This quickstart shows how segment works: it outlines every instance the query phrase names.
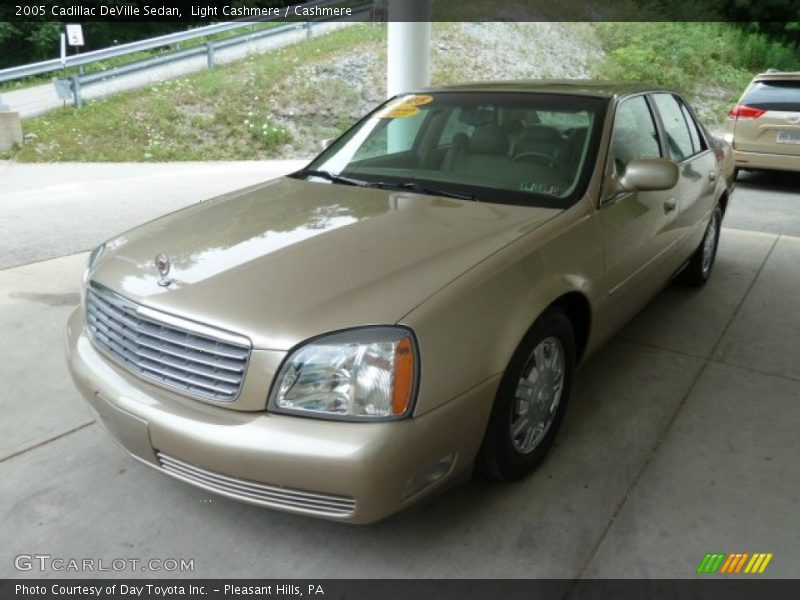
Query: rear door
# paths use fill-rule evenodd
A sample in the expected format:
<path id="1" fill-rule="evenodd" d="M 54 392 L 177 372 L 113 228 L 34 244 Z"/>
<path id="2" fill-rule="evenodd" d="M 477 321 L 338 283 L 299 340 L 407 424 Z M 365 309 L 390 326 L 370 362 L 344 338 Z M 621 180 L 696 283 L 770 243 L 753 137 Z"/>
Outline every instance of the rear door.
<path id="1" fill-rule="evenodd" d="M 738 150 L 746 152 L 800 156 L 800 77 L 796 78 L 756 80 L 749 86 L 735 110 L 734 147 Z"/>
<path id="2" fill-rule="evenodd" d="M 678 164 L 680 177 L 674 193 L 679 206 L 670 225 L 676 242 L 677 251 L 674 260 L 679 264 L 672 264 L 672 268 L 677 268 L 699 244 L 715 201 L 715 196 L 717 187 L 718 167 L 715 155 L 709 148 L 704 136 L 688 108 L 678 96 L 668 93 L 656 93 L 651 96 L 660 119 L 669 158 Z"/>

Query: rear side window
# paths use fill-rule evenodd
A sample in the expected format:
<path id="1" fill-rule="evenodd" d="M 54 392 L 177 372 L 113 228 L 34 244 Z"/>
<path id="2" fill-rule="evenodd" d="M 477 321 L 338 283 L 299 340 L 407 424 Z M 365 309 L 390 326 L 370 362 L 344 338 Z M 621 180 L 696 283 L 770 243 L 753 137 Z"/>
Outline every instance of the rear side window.
<path id="1" fill-rule="evenodd" d="M 677 99 L 670 94 L 655 94 L 653 97 L 664 126 L 670 157 L 677 162 L 687 159 L 695 153 L 690 130 L 683 113 L 682 108 Z"/>
<path id="2" fill-rule="evenodd" d="M 686 106 L 681 103 L 681 108 L 688 127 L 689 128 L 694 154 L 696 154 L 706 149 L 706 147 L 702 137 L 699 132 L 697 123 L 696 122 Z"/>
<path id="3" fill-rule="evenodd" d="M 790 111 L 800 111 L 800 81 L 756 81 L 747 90 L 740 103 L 749 106 L 765 110 Z"/>

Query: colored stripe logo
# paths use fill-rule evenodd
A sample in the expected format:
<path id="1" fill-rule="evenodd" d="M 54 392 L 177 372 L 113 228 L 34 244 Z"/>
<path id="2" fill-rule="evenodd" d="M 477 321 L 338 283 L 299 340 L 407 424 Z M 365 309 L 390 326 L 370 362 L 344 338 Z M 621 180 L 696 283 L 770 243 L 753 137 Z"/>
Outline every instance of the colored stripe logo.
<path id="1" fill-rule="evenodd" d="M 699 574 L 759 574 L 764 573 L 773 556 L 773 553 L 707 553 L 699 565 L 696 572 Z"/>

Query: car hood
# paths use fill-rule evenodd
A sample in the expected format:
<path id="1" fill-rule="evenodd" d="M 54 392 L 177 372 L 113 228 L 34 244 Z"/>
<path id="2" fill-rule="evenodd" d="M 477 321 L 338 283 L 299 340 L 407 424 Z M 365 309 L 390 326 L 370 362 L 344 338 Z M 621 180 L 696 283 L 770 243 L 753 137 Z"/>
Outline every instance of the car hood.
<path id="1" fill-rule="evenodd" d="M 448 283 L 491 254 L 558 214 L 559 210 L 484 203 L 282 178 L 203 202 L 151 222 L 111 240 L 92 275 L 92 279 L 141 304 L 251 337 L 255 348 L 285 350 L 314 335 L 358 325 L 394 323 Z M 169 257 L 171 285 L 161 287 L 154 258 L 161 253 Z"/>

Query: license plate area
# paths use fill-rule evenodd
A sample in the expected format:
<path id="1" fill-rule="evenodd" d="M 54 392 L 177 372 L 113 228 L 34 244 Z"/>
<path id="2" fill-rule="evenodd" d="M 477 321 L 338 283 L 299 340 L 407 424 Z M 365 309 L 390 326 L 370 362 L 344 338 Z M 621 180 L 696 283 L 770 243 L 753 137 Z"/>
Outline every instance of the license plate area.
<path id="1" fill-rule="evenodd" d="M 796 144 L 800 144 L 800 131 L 778 131 L 777 134 L 776 141 L 777 143 Z"/>

